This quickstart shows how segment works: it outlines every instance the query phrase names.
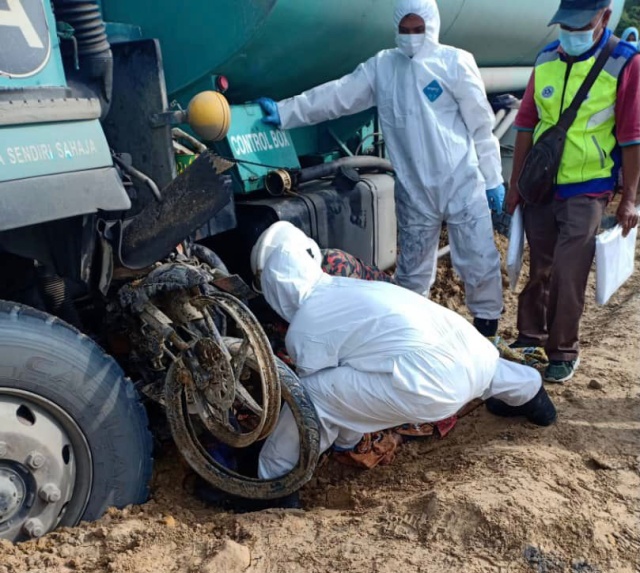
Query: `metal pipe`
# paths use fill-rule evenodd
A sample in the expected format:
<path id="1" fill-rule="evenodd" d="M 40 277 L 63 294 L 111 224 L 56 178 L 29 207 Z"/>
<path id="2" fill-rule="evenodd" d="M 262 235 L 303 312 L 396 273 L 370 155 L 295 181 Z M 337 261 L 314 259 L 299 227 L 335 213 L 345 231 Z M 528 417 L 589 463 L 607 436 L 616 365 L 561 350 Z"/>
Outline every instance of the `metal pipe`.
<path id="1" fill-rule="evenodd" d="M 512 109 L 501 123 L 494 132 L 494 134 L 498 140 L 501 140 L 507 132 L 513 125 L 517 116 L 519 109 Z"/>
<path id="2" fill-rule="evenodd" d="M 335 141 L 341 149 L 346 156 L 350 157 L 354 156 L 354 155 L 343 141 L 337 135 L 332 128 L 328 128 L 328 133 Z"/>
<path id="3" fill-rule="evenodd" d="M 292 190 L 293 184 L 292 178 L 288 171 L 281 169 L 280 169 L 269 172 L 265 178 L 265 188 L 270 195 L 278 197 L 290 192 Z"/>
<path id="4" fill-rule="evenodd" d="M 495 115 L 494 130 L 497 129 L 505 117 L 506 115 L 506 110 L 504 109 L 499 109 Z"/>
<path id="5" fill-rule="evenodd" d="M 503 93 L 511 91 L 524 91 L 530 78 L 533 68 L 531 67 L 508 67 L 504 68 L 496 67 L 485 67 L 480 69 L 481 75 L 488 93 Z"/>
<path id="6" fill-rule="evenodd" d="M 150 177 L 124 162 L 122 159 L 114 155 L 113 160 L 122 170 L 133 178 L 147 185 L 158 202 L 162 202 L 162 195 L 158 186 Z"/>
<path id="7" fill-rule="evenodd" d="M 193 146 L 195 151 L 198 153 L 205 153 L 208 149 L 204 144 L 194 137 L 186 132 L 179 128 L 172 128 L 172 134 L 174 138 L 179 138 L 183 139 Z"/>
<path id="8" fill-rule="evenodd" d="M 380 131 L 376 131 L 374 132 L 369 134 L 364 137 L 358 146 L 354 155 L 358 155 L 363 148 L 364 144 L 369 138 L 374 138 L 374 140 L 376 136 L 382 136 L 382 132 Z M 378 144 L 378 143 L 374 141 L 374 146 L 375 148 Z"/>

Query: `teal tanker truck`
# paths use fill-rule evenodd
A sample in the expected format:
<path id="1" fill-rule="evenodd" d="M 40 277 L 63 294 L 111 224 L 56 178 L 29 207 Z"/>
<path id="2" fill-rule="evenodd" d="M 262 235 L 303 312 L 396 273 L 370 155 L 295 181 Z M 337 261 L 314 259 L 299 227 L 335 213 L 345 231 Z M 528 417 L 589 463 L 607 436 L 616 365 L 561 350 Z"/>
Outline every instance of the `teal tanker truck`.
<path id="1" fill-rule="evenodd" d="M 284 98 L 348 72 L 376 51 L 393 46 L 393 0 L 135 0 L 0 0 L 0 538 L 16 541 L 39 537 L 53 529 L 100 517 L 108 507 L 145 502 L 152 466 L 154 428 L 167 427 L 183 458 L 207 482 L 229 494 L 271 500 L 297 489 L 310 478 L 318 458 L 318 430 L 314 410 L 292 371 L 275 357 L 268 337 L 253 311 L 249 252 L 258 235 L 276 220 L 289 220 L 326 247 L 339 247 L 386 270 L 394 265 L 396 253 L 393 177 L 374 109 L 335 122 L 287 132 L 264 125 L 256 97 Z M 509 170 L 510 127 L 537 52 L 554 37 L 546 24 L 558 1 L 441 0 L 443 41 L 471 51 L 480 65 L 490 99 L 496 102 L 496 133 L 503 143 L 505 170 Z M 298 466 L 283 478 L 267 482 L 221 461 L 221 446 L 241 451 L 260 444 L 273 428 L 283 401 L 290 405 L 299 426 L 302 450 Z M 614 24 L 625 2 L 615 0 Z"/>

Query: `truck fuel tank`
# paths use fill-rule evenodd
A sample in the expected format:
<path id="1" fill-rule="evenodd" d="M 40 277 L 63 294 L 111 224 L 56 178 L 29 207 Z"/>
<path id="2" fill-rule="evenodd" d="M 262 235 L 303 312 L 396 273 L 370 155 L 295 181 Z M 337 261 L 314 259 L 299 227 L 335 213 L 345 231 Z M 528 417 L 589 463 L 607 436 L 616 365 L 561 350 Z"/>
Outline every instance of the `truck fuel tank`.
<path id="1" fill-rule="evenodd" d="M 368 264 L 373 264 L 382 269 L 388 269 L 395 264 L 397 228 L 395 215 L 394 179 L 387 174 L 369 173 L 360 175 L 357 181 L 344 179 L 338 175 L 332 180 L 312 181 L 302 185 L 294 196 L 274 197 L 248 201 L 236 201 L 237 228 L 207 240 L 207 244 L 228 263 L 231 271 L 240 274 L 248 283 L 253 279 L 249 265 L 251 249 L 264 230 L 277 221 L 289 221 L 315 240 L 321 248 L 341 248 Z"/>

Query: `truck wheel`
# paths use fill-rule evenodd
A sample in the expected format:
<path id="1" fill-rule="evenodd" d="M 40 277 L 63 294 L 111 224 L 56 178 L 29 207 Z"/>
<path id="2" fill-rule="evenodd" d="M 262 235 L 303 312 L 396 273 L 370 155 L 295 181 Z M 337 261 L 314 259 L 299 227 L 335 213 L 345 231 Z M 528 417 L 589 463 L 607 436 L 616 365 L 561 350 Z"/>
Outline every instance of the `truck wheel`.
<path id="1" fill-rule="evenodd" d="M 39 537 L 58 526 L 73 526 L 82 520 L 97 520 L 110 506 L 121 507 L 146 501 L 152 467 L 152 440 L 148 430 L 146 413 L 132 384 L 124 375 L 119 365 L 89 338 L 57 318 L 16 303 L 0 301 L 0 538 L 16 541 Z"/>

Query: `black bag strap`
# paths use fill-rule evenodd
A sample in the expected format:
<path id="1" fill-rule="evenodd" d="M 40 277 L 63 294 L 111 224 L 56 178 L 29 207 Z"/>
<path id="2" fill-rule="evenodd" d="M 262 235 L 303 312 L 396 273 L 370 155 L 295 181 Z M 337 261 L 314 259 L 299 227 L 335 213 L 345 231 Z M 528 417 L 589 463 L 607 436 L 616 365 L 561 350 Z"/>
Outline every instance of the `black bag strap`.
<path id="1" fill-rule="evenodd" d="M 593 86 L 600 73 L 604 68 L 613 51 L 619 42 L 619 39 L 612 34 L 608 41 L 601 51 L 598 58 L 593 66 L 569 107 L 563 112 L 557 125 L 568 131 L 576 119 L 579 109 Z"/>

